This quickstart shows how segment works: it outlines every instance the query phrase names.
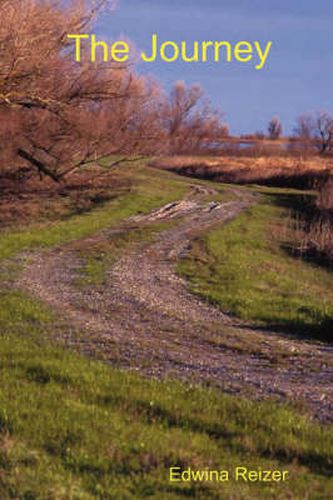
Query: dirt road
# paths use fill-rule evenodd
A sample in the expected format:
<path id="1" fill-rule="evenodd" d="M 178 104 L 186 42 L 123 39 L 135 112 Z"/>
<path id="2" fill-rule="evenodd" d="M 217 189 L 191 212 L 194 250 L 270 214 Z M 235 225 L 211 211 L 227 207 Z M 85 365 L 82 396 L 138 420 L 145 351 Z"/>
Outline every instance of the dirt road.
<path id="1" fill-rule="evenodd" d="M 178 222 L 158 234 L 154 240 L 133 247 L 108 270 L 104 286 L 95 287 L 79 287 L 75 285 L 78 270 L 82 263 L 72 244 L 47 252 L 30 255 L 25 270 L 16 285 L 34 295 L 52 307 L 65 321 L 68 326 L 61 340 L 87 354 L 102 358 L 118 366 L 155 377 L 172 376 L 194 382 L 209 382 L 229 392 L 259 399 L 272 397 L 282 400 L 298 401 L 316 418 L 326 422 L 333 418 L 333 349 L 330 345 L 306 341 L 280 334 L 257 330 L 227 315 L 188 292 L 185 282 L 175 274 L 175 263 L 187 250 L 193 238 L 218 223 L 226 223 L 253 203 L 253 197 L 243 191 L 238 192 L 239 199 L 227 203 L 203 202 L 208 190 L 193 185 L 192 195 L 176 203 L 168 205 L 145 216 L 138 216 L 124 223 L 119 230 L 128 231 L 158 221 L 174 220 Z M 103 231 L 84 242 L 112 239 L 112 232 Z"/>

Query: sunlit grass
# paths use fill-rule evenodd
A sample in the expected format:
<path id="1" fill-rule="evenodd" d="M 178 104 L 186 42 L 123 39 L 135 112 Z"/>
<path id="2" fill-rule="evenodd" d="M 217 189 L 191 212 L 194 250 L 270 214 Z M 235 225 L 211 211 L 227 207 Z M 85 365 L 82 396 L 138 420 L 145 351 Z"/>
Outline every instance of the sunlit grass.
<path id="1" fill-rule="evenodd" d="M 0 498 L 45 499 L 139 498 L 172 499 L 188 497 L 197 498 L 328 498 L 333 488 L 331 474 L 333 467 L 333 434 L 331 429 L 311 422 L 287 407 L 270 402 L 260 404 L 244 399 L 224 395 L 212 389 L 168 380 L 162 381 L 149 379 L 117 369 L 60 347 L 50 340 L 67 336 L 69 327 L 41 303 L 21 292 L 4 288 L 0 292 Z M 88 236 L 103 228 L 117 227 L 124 218 L 180 198 L 189 188 L 189 180 L 165 173 L 135 167 L 122 175 L 135 175 L 132 190 L 88 213 L 54 221 L 50 224 L 33 225 L 25 230 L 8 231 L 0 236 L 0 255 L 2 259 L 32 248 L 50 247 Z M 124 248 L 152 237 L 161 227 L 157 226 L 123 234 L 108 241 L 107 248 L 78 248 L 86 262 L 81 271 L 84 285 L 102 284 L 107 267 L 115 258 L 119 258 Z M 231 476 L 230 483 L 169 483 L 170 466 L 219 469 L 229 469 Z M 290 470 L 289 482 L 272 484 L 234 482 L 232 474 L 235 466 Z M 221 240 L 230 241 L 231 236 L 214 238 L 212 232 L 212 248 L 220 247 Z M 245 235 L 248 219 L 246 214 L 239 224 Z M 203 266 L 212 264 L 205 254 Z M 197 268 L 201 280 L 202 267 Z M 79 337 L 82 332 L 70 332 Z"/>
<path id="2" fill-rule="evenodd" d="M 0 498 L 107 498 L 130 498 L 149 496 L 153 498 L 176 498 L 200 496 L 215 498 L 225 491 L 223 483 L 188 484 L 169 483 L 169 467 L 215 468 L 232 470 L 239 465 L 289 470 L 291 478 L 287 483 L 268 484 L 229 482 L 228 491 L 237 498 L 249 495 L 253 498 L 302 497 L 307 494 L 327 496 L 333 485 L 329 476 L 333 462 L 333 432 L 310 422 L 288 409 L 270 403 L 260 404 L 221 394 L 210 389 L 168 381 L 161 382 L 123 372 L 56 347 L 43 340 L 56 328 L 63 328 L 44 307 L 18 292 L 2 292 L 1 296 L 0 345 L 0 465 L 1 471 Z"/>
<path id="3" fill-rule="evenodd" d="M 188 255 L 179 264 L 179 272 L 189 280 L 191 290 L 239 317 L 273 327 L 291 329 L 316 336 L 328 334 L 328 323 L 333 316 L 333 277 L 330 272 L 315 265 L 289 255 L 282 247 L 282 242 L 279 238 L 284 217 L 289 213 L 278 204 L 280 194 L 271 192 L 262 198 L 260 202 L 228 224 L 217 228 L 195 241 Z M 294 197 L 299 196 L 293 191 L 287 193 L 284 189 L 280 195 Z"/>

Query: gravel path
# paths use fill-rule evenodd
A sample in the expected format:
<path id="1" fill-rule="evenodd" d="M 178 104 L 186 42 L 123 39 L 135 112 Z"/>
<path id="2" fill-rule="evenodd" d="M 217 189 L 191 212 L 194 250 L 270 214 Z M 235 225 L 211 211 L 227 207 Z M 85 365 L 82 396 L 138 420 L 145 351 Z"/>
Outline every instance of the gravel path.
<path id="1" fill-rule="evenodd" d="M 204 196 L 213 193 L 200 186 L 194 188 L 191 196 L 157 210 L 146 216 L 137 216 L 126 222 L 120 230 L 126 231 L 158 221 L 174 220 L 178 223 L 159 233 L 154 241 L 133 247 L 108 271 L 105 285 L 100 287 L 79 287 L 75 285 L 78 270 L 82 263 L 72 244 L 48 252 L 30 255 L 25 270 L 16 285 L 26 290 L 53 307 L 69 326 L 63 337 L 66 343 L 88 354 L 102 358 L 118 366 L 156 377 L 173 376 L 194 382 L 210 382 L 225 391 L 259 399 L 271 397 L 283 400 L 297 401 L 316 418 L 326 423 L 333 419 L 333 347 L 326 344 L 306 341 L 284 335 L 257 330 L 221 312 L 188 292 L 186 285 L 174 272 L 175 261 L 186 252 L 193 238 L 218 223 L 226 223 L 253 203 L 253 196 L 239 190 L 239 200 L 227 203 L 203 202 Z M 85 245 L 112 237 L 106 230 L 84 241 Z"/>

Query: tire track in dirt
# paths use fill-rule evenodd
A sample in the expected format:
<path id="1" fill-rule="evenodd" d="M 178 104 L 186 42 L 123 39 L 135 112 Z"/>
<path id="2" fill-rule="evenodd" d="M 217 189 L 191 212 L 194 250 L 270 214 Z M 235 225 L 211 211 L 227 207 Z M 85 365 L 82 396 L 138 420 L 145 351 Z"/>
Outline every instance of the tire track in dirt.
<path id="1" fill-rule="evenodd" d="M 123 224 L 122 230 L 126 231 L 158 221 L 175 219 L 178 223 L 160 233 L 154 241 L 133 247 L 108 271 L 105 285 L 101 287 L 75 287 L 78 270 L 82 263 L 72 244 L 47 252 L 29 255 L 29 261 L 16 285 L 48 304 L 64 319 L 68 327 L 59 340 L 90 355 L 102 358 L 114 365 L 156 377 L 173 376 L 193 382 L 209 382 L 229 392 L 259 399 L 273 397 L 281 400 L 300 401 L 317 418 L 325 422 L 332 419 L 333 401 L 333 348 L 327 344 L 306 341 L 275 333 L 257 330 L 223 313 L 190 293 L 184 281 L 174 273 L 175 262 L 187 251 L 192 239 L 217 224 L 225 223 L 234 218 L 254 202 L 254 196 L 244 191 L 238 191 L 239 200 L 226 203 L 203 203 L 203 198 L 209 194 L 205 187 L 196 186 L 192 196 L 157 210 L 145 216 L 137 216 Z M 110 237 L 106 230 L 85 240 L 86 245 Z"/>

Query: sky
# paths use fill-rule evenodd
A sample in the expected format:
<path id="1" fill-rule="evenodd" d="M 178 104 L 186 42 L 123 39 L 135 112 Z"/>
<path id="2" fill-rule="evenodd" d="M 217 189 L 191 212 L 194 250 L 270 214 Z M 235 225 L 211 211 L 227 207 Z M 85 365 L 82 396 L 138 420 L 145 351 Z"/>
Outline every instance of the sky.
<path id="1" fill-rule="evenodd" d="M 140 63 L 137 68 L 137 72 L 153 74 L 167 90 L 175 80 L 183 80 L 190 84 L 197 83 L 201 84 L 212 103 L 223 111 L 233 134 L 248 133 L 267 129 L 267 123 L 272 116 L 278 115 L 282 121 L 286 133 L 292 132 L 297 116 L 304 113 L 319 110 L 333 111 L 333 2 L 328 0 L 133 0 L 119 0 L 115 11 L 104 16 L 100 21 L 97 31 L 98 36 L 104 40 L 127 37 L 141 50 L 150 50 L 152 33 L 157 33 L 160 41 L 171 40 L 178 42 L 185 40 L 189 43 L 195 40 L 227 40 L 233 43 L 243 40 L 251 42 L 258 40 L 264 45 L 271 39 L 273 44 L 267 63 L 261 71 L 254 69 L 253 64 L 227 63 L 223 62 L 210 64 L 177 62 L 170 64 L 159 62 L 151 64 Z"/>

